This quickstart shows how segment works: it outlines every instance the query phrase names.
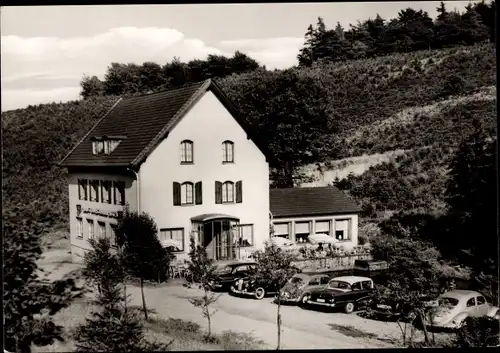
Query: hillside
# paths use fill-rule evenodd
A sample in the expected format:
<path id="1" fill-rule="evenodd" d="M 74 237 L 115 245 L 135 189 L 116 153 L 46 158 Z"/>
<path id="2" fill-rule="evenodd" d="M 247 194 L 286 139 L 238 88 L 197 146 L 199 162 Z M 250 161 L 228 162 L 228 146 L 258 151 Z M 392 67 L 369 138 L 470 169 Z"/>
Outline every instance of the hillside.
<path id="1" fill-rule="evenodd" d="M 315 96 L 312 104 L 325 105 L 321 111 L 328 112 L 327 120 L 336 126 L 336 130 L 322 129 L 325 139 L 333 136 L 335 143 L 320 145 L 317 162 L 321 162 L 399 150 L 408 151 L 396 158 L 397 165 L 377 164 L 353 182 L 357 184 L 372 185 L 386 186 L 387 194 L 358 193 L 353 189 L 351 193 L 365 203 L 367 199 L 380 210 L 432 204 L 441 205 L 442 179 L 435 177 L 443 174 L 448 159 L 461 134 L 467 134 L 472 118 L 481 116 L 491 132 L 495 131 L 496 104 L 495 97 L 496 66 L 495 49 L 490 43 L 474 46 L 408 53 L 340 63 L 325 63 L 306 68 L 293 68 L 293 80 L 304 83 L 317 82 L 318 87 L 311 87 L 310 96 Z M 55 165 L 115 101 L 115 97 L 108 96 L 67 103 L 40 105 L 3 113 L 2 120 L 4 151 L 3 174 L 4 209 L 21 206 L 53 218 L 61 227 L 67 223 L 67 197 L 66 172 Z M 280 107 L 280 98 L 268 104 L 269 100 L 259 95 L 259 89 L 268 87 L 269 80 L 276 80 L 277 91 L 268 95 L 279 94 L 280 71 L 267 71 L 261 69 L 248 73 L 234 75 L 218 80 L 222 87 L 253 124 L 261 124 L 258 111 L 263 107 L 268 110 L 267 116 Z M 394 187 L 397 175 L 407 181 L 400 183 L 417 194 L 411 197 Z M 301 131 L 290 130 L 288 138 Z M 307 84 L 302 84 L 300 89 L 307 93 Z M 284 98 L 296 92 L 286 92 Z M 310 99 L 301 92 L 302 99 Z M 323 163 L 323 171 L 328 170 Z"/>
<path id="2" fill-rule="evenodd" d="M 18 207 L 23 214 L 34 216 L 40 220 L 50 220 L 56 225 L 63 226 L 67 224 L 68 208 L 67 171 L 56 165 L 112 105 L 116 101 L 117 97 L 100 97 L 87 100 L 56 104 L 56 103 L 33 106 L 23 109 L 19 109 L 2 113 L 3 155 L 2 171 L 3 213 Z"/>

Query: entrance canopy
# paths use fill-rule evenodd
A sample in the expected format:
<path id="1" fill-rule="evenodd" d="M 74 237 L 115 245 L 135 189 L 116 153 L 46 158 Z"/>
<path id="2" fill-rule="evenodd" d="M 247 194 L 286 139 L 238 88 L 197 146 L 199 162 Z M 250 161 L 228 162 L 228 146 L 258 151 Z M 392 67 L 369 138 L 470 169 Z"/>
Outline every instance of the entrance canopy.
<path id="1" fill-rule="evenodd" d="M 191 218 L 191 221 L 198 222 L 204 222 L 216 220 L 229 220 L 238 221 L 239 223 L 239 218 L 232 216 L 224 214 L 214 213 L 210 213 L 208 214 L 203 214 L 195 216 Z"/>

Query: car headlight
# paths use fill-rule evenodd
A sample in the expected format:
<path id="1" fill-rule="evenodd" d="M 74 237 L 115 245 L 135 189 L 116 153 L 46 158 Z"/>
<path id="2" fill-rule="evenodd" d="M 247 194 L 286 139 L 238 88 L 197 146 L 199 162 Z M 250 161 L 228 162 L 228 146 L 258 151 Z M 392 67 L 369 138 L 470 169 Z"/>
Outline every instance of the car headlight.
<path id="1" fill-rule="evenodd" d="M 290 298 L 290 294 L 287 292 L 283 292 L 282 295 L 283 293 L 283 297 L 287 299 Z"/>

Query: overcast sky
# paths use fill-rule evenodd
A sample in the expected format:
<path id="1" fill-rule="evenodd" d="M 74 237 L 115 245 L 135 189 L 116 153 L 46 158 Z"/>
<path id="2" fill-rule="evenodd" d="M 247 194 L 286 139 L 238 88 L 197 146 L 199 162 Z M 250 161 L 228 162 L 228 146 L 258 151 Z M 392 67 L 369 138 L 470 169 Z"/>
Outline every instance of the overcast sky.
<path id="1" fill-rule="evenodd" d="M 83 74 L 96 75 L 102 79 L 108 65 L 112 62 L 143 64 L 146 60 L 164 64 L 176 56 L 185 62 L 195 58 L 204 59 L 210 53 L 230 56 L 238 49 L 270 68 L 286 68 L 297 64 L 296 57 L 304 41 L 304 34 L 309 24 L 316 23 L 318 15 L 323 17 L 327 27 L 334 27 L 338 21 L 346 28 L 357 21 L 375 17 L 378 12 L 385 19 L 396 17 L 400 10 L 409 7 L 426 11 L 434 19 L 439 2 L 430 1 L 410 2 L 257 4 L 112 6 L 51 6 L 1 7 L 1 93 L 2 111 L 25 107 L 30 104 L 79 99 L 79 83 Z M 450 9 L 456 8 L 462 11 L 468 1 L 445 1 Z"/>

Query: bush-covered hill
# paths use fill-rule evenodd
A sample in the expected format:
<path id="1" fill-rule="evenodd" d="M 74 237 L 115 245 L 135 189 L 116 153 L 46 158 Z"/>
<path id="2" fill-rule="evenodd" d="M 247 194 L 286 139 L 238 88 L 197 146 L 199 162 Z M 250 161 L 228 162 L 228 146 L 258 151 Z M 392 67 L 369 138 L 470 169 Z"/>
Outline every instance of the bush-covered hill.
<path id="1" fill-rule="evenodd" d="M 449 141 L 454 141 L 468 127 L 469 117 L 482 116 L 491 128 L 496 114 L 495 102 L 489 98 L 470 101 L 474 94 L 484 97 L 495 83 L 496 73 L 495 49 L 492 44 L 481 45 L 410 53 L 339 63 L 325 63 L 306 68 L 295 68 L 284 71 L 268 71 L 261 69 L 220 79 L 219 83 L 253 124 L 268 132 L 266 137 L 283 161 L 289 156 L 300 164 L 325 161 L 369 153 L 388 151 L 400 148 L 413 150 L 417 147 L 438 146 L 438 150 L 430 148 L 428 154 L 448 153 Z M 45 104 L 2 113 L 3 143 L 3 184 L 4 208 L 16 205 L 50 215 L 63 225 L 67 220 L 67 198 L 66 171 L 54 166 L 88 130 L 92 125 L 115 101 L 117 97 L 105 96 L 61 104 Z M 389 196 L 372 196 L 360 195 L 360 199 L 371 199 L 388 209 L 404 207 L 388 190 Z M 421 186 L 423 192 L 413 197 L 414 206 L 427 203 L 425 187 L 433 189 L 432 195 L 440 195 L 439 186 Z M 379 183 L 392 190 L 391 185 L 396 183 L 389 172 L 381 172 Z M 420 108 L 445 102 L 438 115 Z M 465 100 L 449 106 L 445 103 L 458 94 Z M 412 161 L 408 167 L 397 167 L 399 174 L 405 175 L 405 169 L 417 168 Z M 405 109 L 419 113 L 400 116 Z M 445 157 L 436 167 L 440 170 L 445 163 Z M 296 140 L 293 144 L 280 143 L 289 139 Z M 410 184 L 416 177 L 405 177 Z M 365 175 L 371 175 L 378 166 Z M 416 150 L 411 154 L 425 153 Z M 411 157 L 415 160 L 428 157 Z M 287 122 L 288 115 L 294 119 Z"/>
<path id="2" fill-rule="evenodd" d="M 3 151 L 2 174 L 3 208 L 4 212 L 19 206 L 20 212 L 35 213 L 40 220 L 47 220 L 62 225 L 67 223 L 68 203 L 67 174 L 66 170 L 56 165 L 112 105 L 118 98 L 109 96 L 92 98 L 84 101 L 75 101 L 66 103 L 37 105 L 2 113 L 2 131 Z"/>

